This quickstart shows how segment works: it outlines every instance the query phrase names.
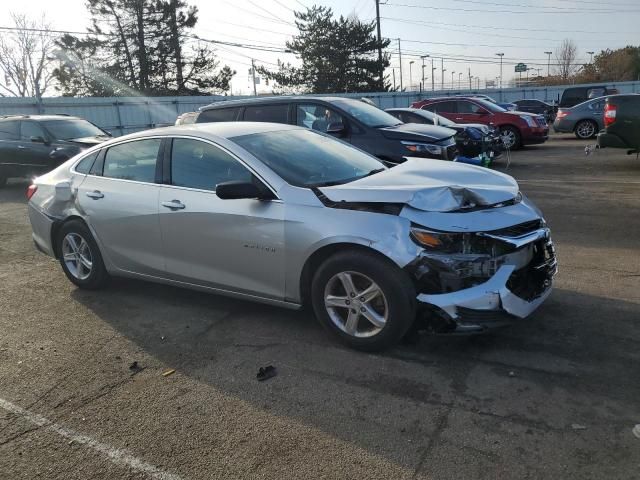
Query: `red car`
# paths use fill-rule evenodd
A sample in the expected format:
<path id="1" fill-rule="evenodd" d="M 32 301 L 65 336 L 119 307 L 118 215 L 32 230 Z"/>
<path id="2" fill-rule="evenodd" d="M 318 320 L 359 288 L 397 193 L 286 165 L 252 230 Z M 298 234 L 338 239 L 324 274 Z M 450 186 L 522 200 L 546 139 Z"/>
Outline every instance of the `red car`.
<path id="1" fill-rule="evenodd" d="M 479 123 L 494 126 L 500 129 L 506 148 L 517 149 L 525 145 L 544 143 L 548 138 L 549 128 L 543 116 L 525 112 L 508 111 L 497 105 L 483 99 L 466 97 L 444 97 L 427 99 L 413 103 L 410 107 L 428 110 L 443 116 L 457 123 Z"/>

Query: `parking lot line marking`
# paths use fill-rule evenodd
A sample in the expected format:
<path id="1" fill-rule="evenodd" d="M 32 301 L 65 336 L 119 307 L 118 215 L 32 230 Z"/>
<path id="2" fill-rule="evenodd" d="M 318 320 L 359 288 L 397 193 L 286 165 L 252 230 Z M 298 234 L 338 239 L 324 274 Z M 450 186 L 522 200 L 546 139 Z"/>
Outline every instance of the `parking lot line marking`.
<path id="1" fill-rule="evenodd" d="M 36 425 L 47 429 L 54 432 L 67 439 L 79 444 L 85 445 L 108 457 L 113 463 L 120 466 L 127 467 L 147 475 L 154 479 L 161 480 L 183 480 L 180 476 L 166 472 L 155 466 L 138 459 L 126 450 L 117 448 L 101 442 L 91 437 L 79 433 L 55 423 L 47 418 L 35 413 L 29 411 L 4 399 L 0 398 L 0 407 L 7 411 L 19 416 Z"/>

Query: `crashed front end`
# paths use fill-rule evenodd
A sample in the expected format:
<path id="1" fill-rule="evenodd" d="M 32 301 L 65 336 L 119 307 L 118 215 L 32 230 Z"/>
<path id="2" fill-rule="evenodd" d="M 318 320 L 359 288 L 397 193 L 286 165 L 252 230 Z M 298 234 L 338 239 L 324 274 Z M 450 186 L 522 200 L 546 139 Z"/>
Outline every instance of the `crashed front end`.
<path id="1" fill-rule="evenodd" d="M 550 295 L 553 279 L 557 271 L 557 261 L 549 230 L 542 220 L 533 220 L 515 226 L 497 230 L 466 233 L 435 232 L 417 225 L 412 227 L 412 239 L 424 248 L 420 254 L 405 267 L 415 281 L 419 306 L 419 318 L 429 330 L 439 333 L 475 333 L 507 324 L 515 319 L 528 317 Z"/>

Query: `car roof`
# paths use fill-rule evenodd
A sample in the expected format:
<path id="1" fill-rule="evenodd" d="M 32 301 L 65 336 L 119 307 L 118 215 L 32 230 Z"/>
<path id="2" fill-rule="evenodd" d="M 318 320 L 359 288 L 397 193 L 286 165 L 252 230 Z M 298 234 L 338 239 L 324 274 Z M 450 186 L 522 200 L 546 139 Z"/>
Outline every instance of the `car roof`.
<path id="1" fill-rule="evenodd" d="M 191 124 L 165 127 L 142 131 L 119 137 L 104 144 L 106 145 L 125 139 L 131 139 L 151 137 L 156 136 L 179 135 L 192 135 L 204 138 L 231 138 L 245 135 L 278 131 L 301 130 L 307 131 L 309 129 L 292 125 L 276 123 L 260 122 L 214 122 L 210 123 Z"/>
<path id="2" fill-rule="evenodd" d="M 419 109 L 410 107 L 406 107 L 402 108 L 398 107 L 393 107 L 395 108 L 389 108 L 384 110 L 388 112 L 391 111 L 400 111 L 413 112 L 417 111 L 424 112 L 424 110 Z"/>
<path id="3" fill-rule="evenodd" d="M 259 104 L 280 103 L 292 101 L 324 101 L 330 103 L 340 100 L 350 100 L 359 101 L 359 99 L 345 97 L 296 95 L 294 96 L 281 96 L 259 97 L 252 97 L 243 99 L 229 100 L 225 100 L 217 102 L 199 108 L 200 111 L 212 109 Z"/>
<path id="4" fill-rule="evenodd" d="M 34 120 L 86 120 L 79 117 L 72 116 L 63 114 L 50 114 L 32 115 L 28 115 L 6 115 L 0 116 L 0 121 L 13 120 L 29 119 Z"/>

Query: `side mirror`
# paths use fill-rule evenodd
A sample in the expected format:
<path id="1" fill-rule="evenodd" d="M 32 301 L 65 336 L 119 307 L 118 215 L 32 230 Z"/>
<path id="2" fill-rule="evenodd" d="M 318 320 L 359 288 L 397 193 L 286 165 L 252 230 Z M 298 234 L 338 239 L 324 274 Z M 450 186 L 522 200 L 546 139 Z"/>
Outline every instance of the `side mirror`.
<path id="1" fill-rule="evenodd" d="M 265 200 L 273 198 L 272 195 L 267 194 L 255 184 L 251 182 L 235 181 L 230 181 L 228 182 L 224 182 L 216 185 L 215 193 L 219 198 L 224 200 L 233 199 L 260 199 Z"/>
<path id="2" fill-rule="evenodd" d="M 332 122 L 327 126 L 326 133 L 333 135 L 342 136 L 347 133 L 346 132 L 346 128 L 344 124 L 340 122 Z"/>
<path id="3" fill-rule="evenodd" d="M 41 136 L 31 136 L 30 139 L 31 142 L 37 143 L 41 143 L 45 144 L 47 143 L 45 139 Z"/>

